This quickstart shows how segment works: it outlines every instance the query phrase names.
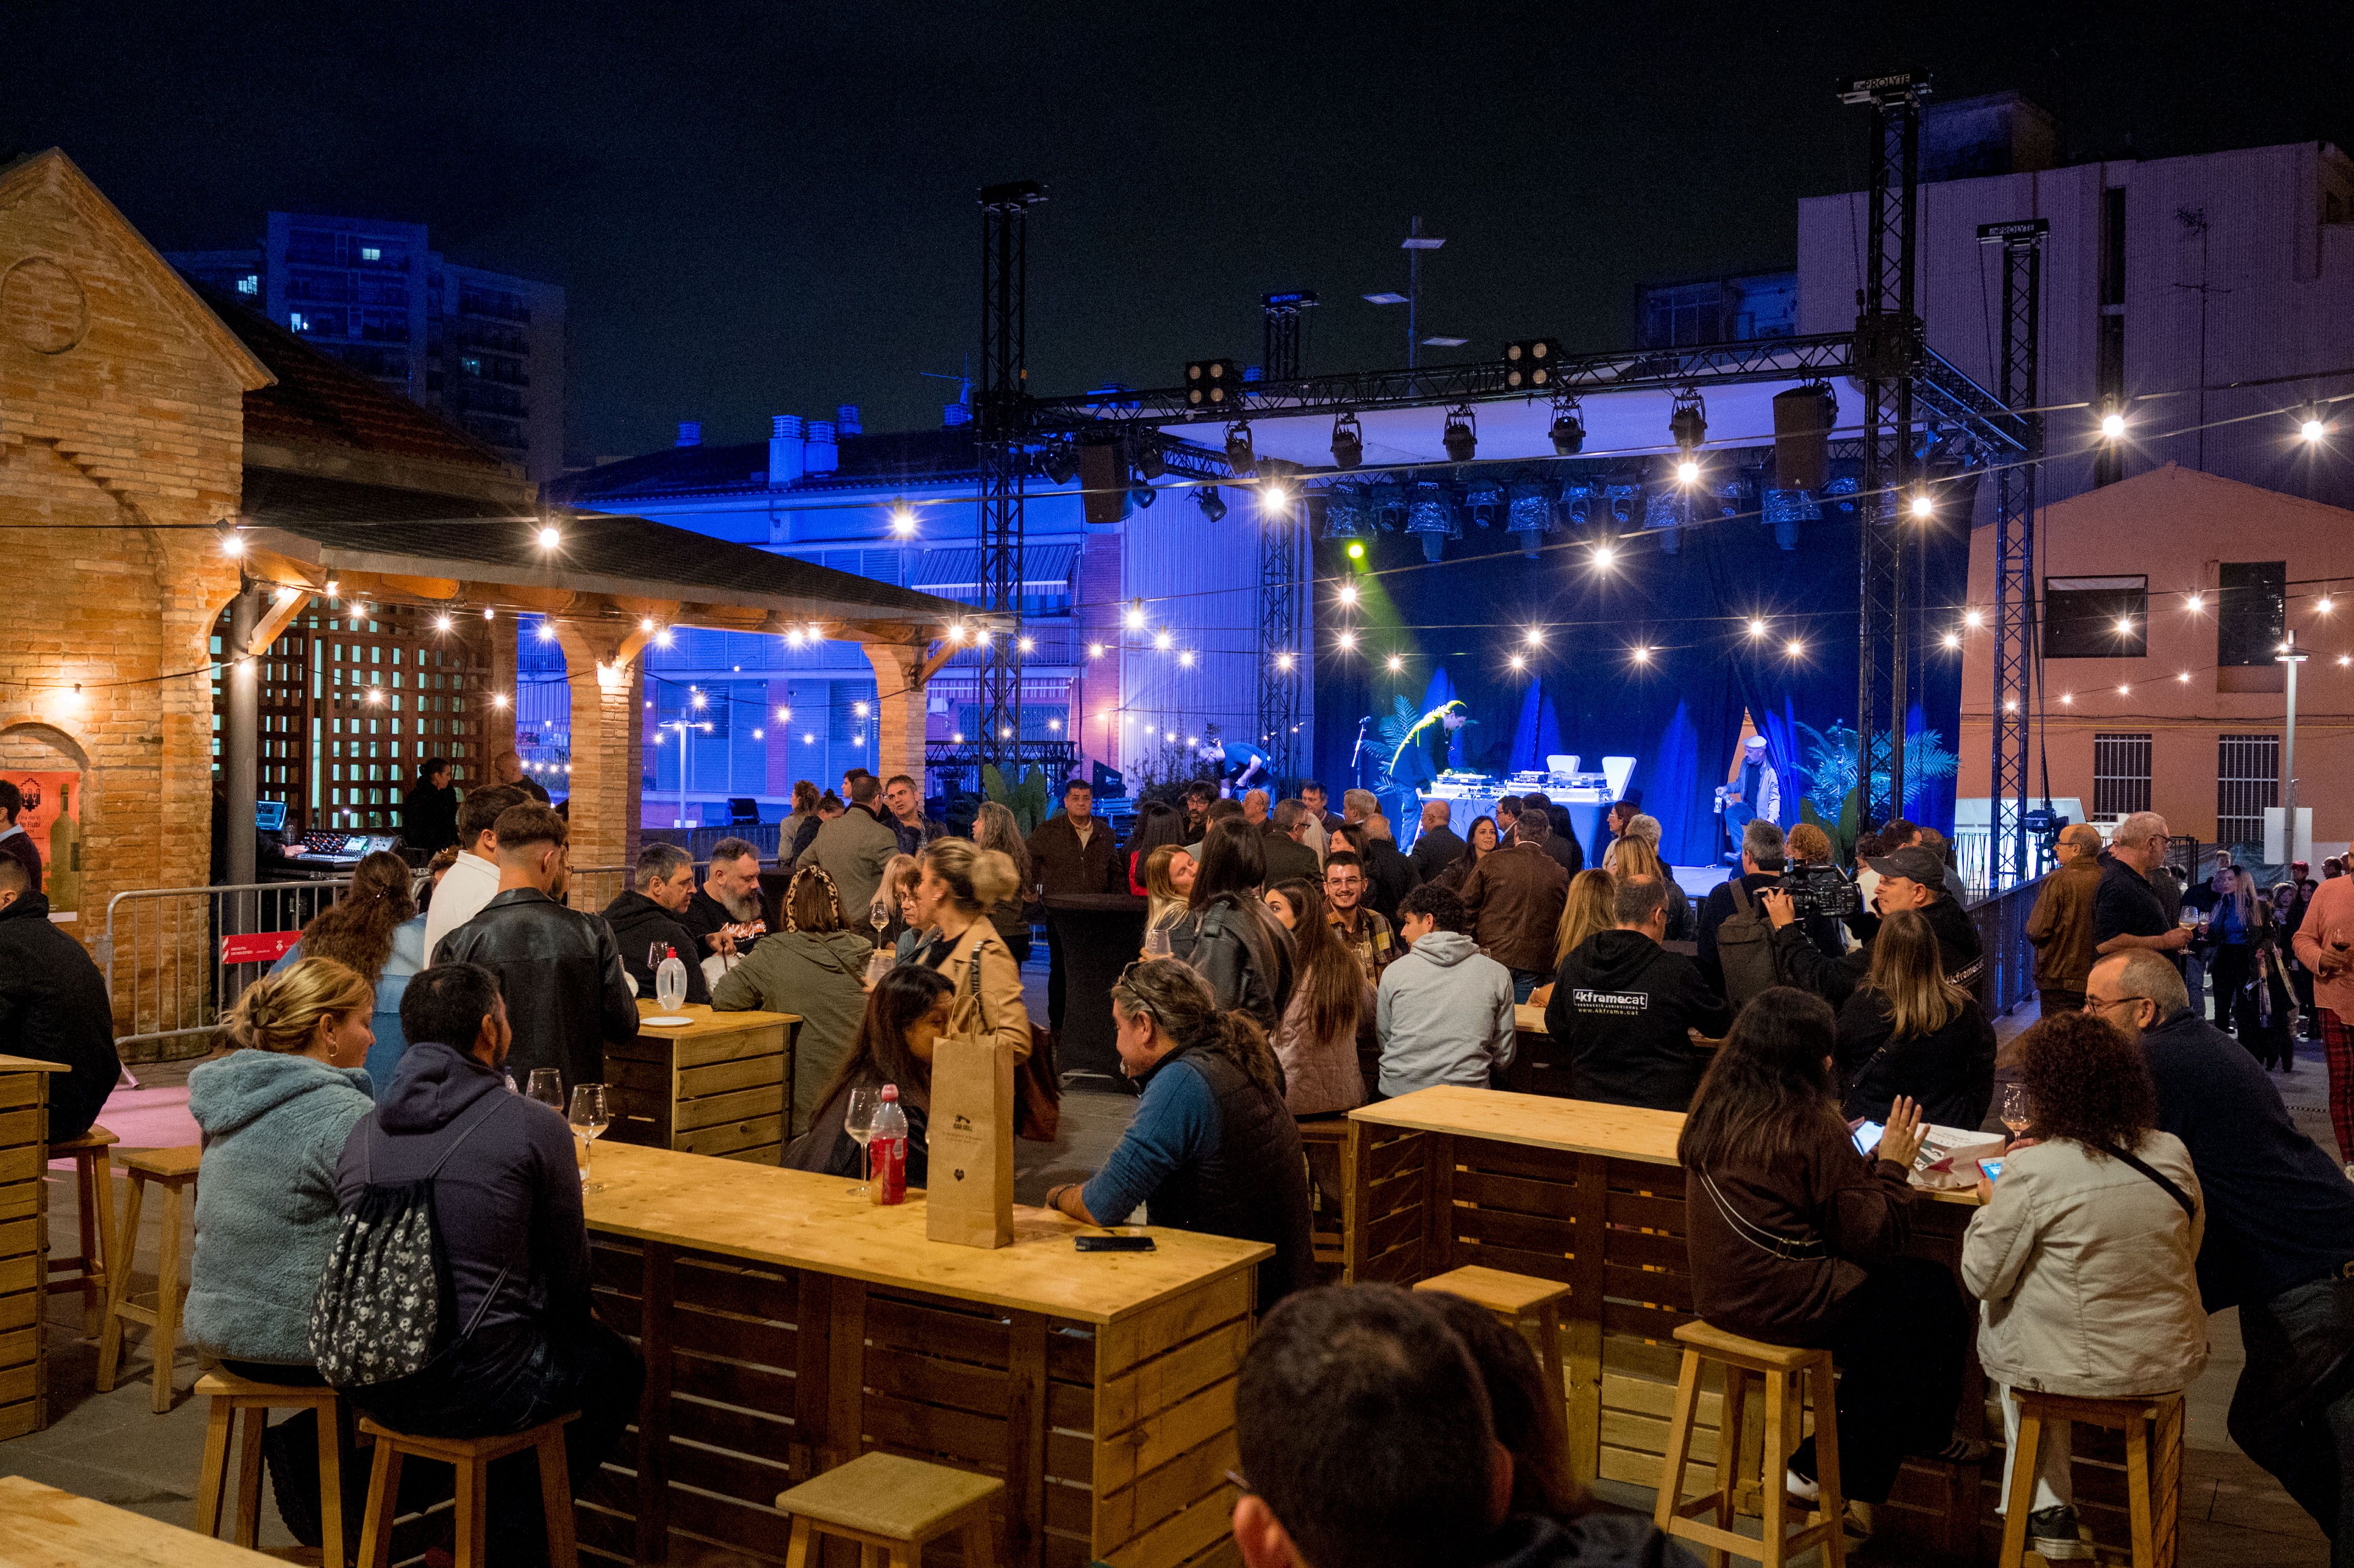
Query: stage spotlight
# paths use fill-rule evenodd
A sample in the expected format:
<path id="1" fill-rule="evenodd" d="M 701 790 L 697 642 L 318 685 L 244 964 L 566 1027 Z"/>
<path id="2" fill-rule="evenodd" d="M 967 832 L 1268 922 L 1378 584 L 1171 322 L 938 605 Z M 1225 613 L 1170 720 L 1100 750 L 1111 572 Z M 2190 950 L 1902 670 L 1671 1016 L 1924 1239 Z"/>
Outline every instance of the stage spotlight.
<path id="1" fill-rule="evenodd" d="M 1402 672 L 1404 667 L 1404 659 L 1400 654 L 1393 653 L 1387 657 L 1384 662 L 1387 670 L 1394 673 Z"/>
<path id="2" fill-rule="evenodd" d="M 1504 349 L 1505 384 L 1510 390 L 1540 390 L 1552 383 L 1553 362 L 1558 354 L 1558 344 L 1553 339 L 1542 339 L 1510 342 Z"/>
<path id="3" fill-rule="evenodd" d="M 1492 527 L 1505 506 L 1505 493 L 1502 486 L 1490 481 L 1479 481 L 1469 485 L 1465 492 L 1465 508 L 1473 523 L 1479 527 Z"/>
<path id="4" fill-rule="evenodd" d="M 1670 422 L 1670 432 L 1673 442 L 1687 457 L 1707 440 L 1704 400 L 1696 391 L 1687 390 L 1675 395 Z"/>
<path id="5" fill-rule="evenodd" d="M 1242 377 L 1241 368 L 1233 362 L 1223 359 L 1212 359 L 1186 364 L 1184 383 L 1188 406 L 1209 408 L 1225 407 L 1240 397 Z"/>
<path id="6" fill-rule="evenodd" d="M 1607 571 L 1614 566 L 1616 558 L 1616 550 L 1609 546 L 1601 546 L 1593 551 L 1593 562 L 1597 569 Z"/>
<path id="7" fill-rule="evenodd" d="M 1700 474 L 1700 467 L 1696 461 L 1689 456 L 1678 461 L 1675 471 L 1678 482 L 1688 486 L 1697 482 Z"/>
<path id="8" fill-rule="evenodd" d="M 1477 449 L 1476 416 L 1468 405 L 1459 405 L 1447 415 L 1441 440 L 1450 461 L 1458 464 L 1474 461 Z"/>
<path id="9" fill-rule="evenodd" d="M 1753 638 L 1761 638 L 1766 634 L 1767 627 L 1766 620 L 1759 618 L 1752 618 L 1748 623 L 1748 634 Z"/>
<path id="10" fill-rule="evenodd" d="M 1549 434 L 1557 456 L 1574 456 L 1581 451 L 1585 434 L 1580 407 L 1575 398 L 1563 397 L 1555 403 Z"/>
<path id="11" fill-rule="evenodd" d="M 1353 412 L 1343 412 L 1336 417 L 1331 441 L 1331 450 L 1335 467 L 1345 470 L 1357 468 L 1363 461 L 1363 446 L 1362 432 L 1357 417 Z"/>
<path id="12" fill-rule="evenodd" d="M 1138 509 L 1149 509 L 1157 499 L 1157 492 L 1151 485 L 1145 483 L 1139 483 L 1131 493 L 1132 504 Z"/>
<path id="13" fill-rule="evenodd" d="M 1434 481 L 1422 481 L 1414 485 L 1413 500 L 1409 503 L 1406 531 L 1420 535 L 1426 558 L 1434 563 L 1442 558 L 1446 540 L 1460 537 L 1461 524 L 1441 485 Z"/>
<path id="14" fill-rule="evenodd" d="M 1634 483 L 1616 482 L 1606 486 L 1604 492 L 1613 521 L 1621 525 L 1629 524 L 1632 519 L 1634 503 L 1640 492 L 1640 486 Z"/>
<path id="15" fill-rule="evenodd" d="M 2113 404 L 2105 407 L 2099 424 L 2100 431 L 2105 440 L 2115 440 L 2124 437 L 2126 428 L 2126 421 L 2123 413 Z"/>
<path id="16" fill-rule="evenodd" d="M 1216 486 L 1211 485 L 1197 491 L 1195 496 L 1197 504 L 1209 521 L 1214 523 L 1222 520 L 1228 509 Z"/>
<path id="17" fill-rule="evenodd" d="M 1164 476 L 1167 471 L 1166 453 L 1157 440 L 1143 440 L 1136 460 L 1136 467 L 1140 475 L 1147 481 L 1155 480 Z"/>
<path id="18" fill-rule="evenodd" d="M 1228 428 L 1225 440 L 1225 450 L 1229 468 L 1236 477 L 1249 477 L 1256 474 L 1257 463 L 1249 426 L 1244 422 L 1238 421 Z"/>
<path id="19" fill-rule="evenodd" d="M 1346 554 L 1353 561 L 1361 561 L 1364 558 L 1365 551 L 1362 541 L 1352 541 L 1347 546 Z"/>

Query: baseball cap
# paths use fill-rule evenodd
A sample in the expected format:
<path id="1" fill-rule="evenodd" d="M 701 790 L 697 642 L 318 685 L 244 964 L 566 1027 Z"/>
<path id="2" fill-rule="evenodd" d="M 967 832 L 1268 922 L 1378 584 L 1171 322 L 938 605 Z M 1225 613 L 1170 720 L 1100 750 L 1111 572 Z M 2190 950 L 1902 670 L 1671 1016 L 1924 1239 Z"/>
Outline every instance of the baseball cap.
<path id="1" fill-rule="evenodd" d="M 1865 863 L 1880 875 L 1900 877 L 1934 887 L 1943 885 L 1945 867 L 1942 859 L 1931 852 L 1919 846 L 1907 846 L 1881 856 L 1865 857 Z"/>

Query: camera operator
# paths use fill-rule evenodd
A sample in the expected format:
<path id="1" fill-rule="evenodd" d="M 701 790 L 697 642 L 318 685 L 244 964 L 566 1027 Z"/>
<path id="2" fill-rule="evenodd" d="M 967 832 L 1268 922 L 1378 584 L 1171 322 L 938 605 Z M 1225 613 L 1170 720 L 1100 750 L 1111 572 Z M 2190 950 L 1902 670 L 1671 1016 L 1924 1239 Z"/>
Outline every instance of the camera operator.
<path id="1" fill-rule="evenodd" d="M 1799 925 L 1818 949 L 1832 959 L 1842 956 L 1850 947 L 1847 927 L 1840 916 L 1850 906 L 1861 905 L 1861 894 L 1835 863 L 1829 836 L 1823 828 L 1811 822 L 1800 822 L 1788 829 L 1786 845 L 1786 885 L 1810 877 L 1831 880 L 1842 885 L 1836 912 L 1800 915 Z"/>
<path id="2" fill-rule="evenodd" d="M 1872 901 L 1880 916 L 1908 908 L 1921 911 L 1937 939 L 1944 973 L 1957 985 L 1975 991 L 1982 970 L 1982 948 L 1977 931 L 1960 906 L 1946 894 L 1942 858 L 1925 848 L 1912 846 L 1866 860 L 1865 864 L 1879 876 Z M 1837 1007 L 1853 994 L 1870 972 L 1872 937 L 1877 934 L 1878 919 L 1860 913 L 1849 922 L 1864 945 L 1837 959 L 1824 955 L 1807 938 L 1790 895 L 1776 888 L 1757 895 L 1774 925 L 1776 958 L 1786 982 L 1819 994 Z"/>

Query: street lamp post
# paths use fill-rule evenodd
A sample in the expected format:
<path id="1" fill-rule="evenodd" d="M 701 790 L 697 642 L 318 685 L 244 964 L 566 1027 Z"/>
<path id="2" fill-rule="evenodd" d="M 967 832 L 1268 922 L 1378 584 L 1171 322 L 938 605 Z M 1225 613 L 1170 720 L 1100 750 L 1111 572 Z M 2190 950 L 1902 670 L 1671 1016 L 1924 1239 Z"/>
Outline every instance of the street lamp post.
<path id="1" fill-rule="evenodd" d="M 2283 862 L 2296 860 L 2297 820 L 2297 792 L 2296 765 L 2296 714 L 2298 667 L 2309 656 L 2297 650 L 2294 630 L 2290 630 L 2275 659 L 2285 667 L 2285 726 L 2282 754 Z"/>

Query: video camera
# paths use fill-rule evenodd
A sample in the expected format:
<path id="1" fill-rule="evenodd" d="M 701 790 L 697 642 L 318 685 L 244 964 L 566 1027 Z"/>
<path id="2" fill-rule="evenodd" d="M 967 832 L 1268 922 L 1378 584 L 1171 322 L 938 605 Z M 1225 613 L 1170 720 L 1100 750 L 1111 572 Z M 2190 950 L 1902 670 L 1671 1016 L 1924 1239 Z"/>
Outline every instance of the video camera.
<path id="1" fill-rule="evenodd" d="M 1790 896 L 1795 916 L 1803 920 L 1822 915 L 1842 919 L 1861 911 L 1861 898 L 1858 886 L 1835 865 L 1799 864 L 1786 866 L 1776 885 Z"/>

